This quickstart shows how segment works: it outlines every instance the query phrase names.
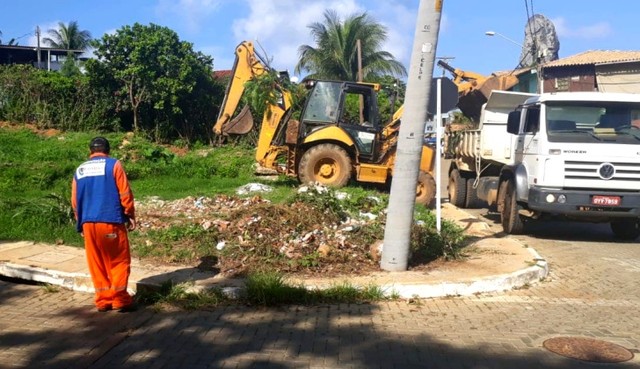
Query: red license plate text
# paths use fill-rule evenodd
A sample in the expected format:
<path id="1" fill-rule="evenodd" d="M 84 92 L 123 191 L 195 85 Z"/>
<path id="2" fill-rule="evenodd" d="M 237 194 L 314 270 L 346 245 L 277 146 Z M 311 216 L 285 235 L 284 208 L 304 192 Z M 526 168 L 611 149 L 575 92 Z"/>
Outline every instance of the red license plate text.
<path id="1" fill-rule="evenodd" d="M 619 206 L 620 204 L 621 198 L 618 196 L 606 196 L 596 195 L 592 197 L 592 204 L 596 205 L 613 206 Z"/>

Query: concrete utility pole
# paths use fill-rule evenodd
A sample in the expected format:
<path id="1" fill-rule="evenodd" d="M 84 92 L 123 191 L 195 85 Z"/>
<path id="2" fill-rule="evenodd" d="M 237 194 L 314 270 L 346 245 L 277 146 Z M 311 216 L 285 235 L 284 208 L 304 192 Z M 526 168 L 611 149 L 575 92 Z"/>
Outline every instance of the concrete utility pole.
<path id="1" fill-rule="evenodd" d="M 40 69 L 41 59 L 40 50 L 40 29 L 38 25 L 36 28 L 37 46 L 37 50 L 36 48 L 37 54 L 37 61 L 38 65 L 37 68 Z"/>
<path id="2" fill-rule="evenodd" d="M 443 0 L 420 0 L 405 99 L 405 108 L 399 133 L 396 158 L 394 166 L 381 263 L 381 268 L 388 271 L 406 271 L 408 264 L 410 239 L 419 169 L 431 82 L 433 72 Z"/>

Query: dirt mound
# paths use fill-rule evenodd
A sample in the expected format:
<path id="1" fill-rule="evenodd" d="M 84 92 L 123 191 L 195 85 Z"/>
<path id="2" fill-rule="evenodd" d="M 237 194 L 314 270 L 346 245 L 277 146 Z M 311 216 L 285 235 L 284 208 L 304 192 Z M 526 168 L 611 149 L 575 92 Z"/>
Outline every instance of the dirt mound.
<path id="1" fill-rule="evenodd" d="M 382 226 L 373 219 L 342 219 L 334 213 L 300 201 L 289 204 L 274 204 L 258 196 L 244 199 L 231 196 L 218 196 L 214 198 L 202 197 L 193 197 L 172 201 L 165 201 L 154 198 L 137 203 L 139 231 L 133 238 L 133 249 L 136 254 L 137 244 L 144 244 L 146 249 L 163 250 L 167 252 L 150 256 L 159 262 L 181 263 L 206 269 L 212 269 L 228 275 L 237 275 L 256 270 L 275 269 L 285 273 L 307 274 L 346 274 L 378 270 L 378 264 L 369 253 L 370 245 L 382 235 Z M 180 232 L 183 237 L 171 237 Z M 162 242 L 168 238 L 170 242 Z"/>

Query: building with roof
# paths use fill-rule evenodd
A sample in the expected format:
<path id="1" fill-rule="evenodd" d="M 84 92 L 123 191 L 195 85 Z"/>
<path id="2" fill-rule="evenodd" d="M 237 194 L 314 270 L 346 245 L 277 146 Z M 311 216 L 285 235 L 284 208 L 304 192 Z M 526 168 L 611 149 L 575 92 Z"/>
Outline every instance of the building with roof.
<path id="1" fill-rule="evenodd" d="M 0 45 L 0 65 L 13 64 L 27 64 L 41 69 L 58 71 L 60 69 L 65 59 L 71 53 L 77 60 L 84 50 L 70 50 L 46 47 L 26 46 L 4 45 Z"/>
<path id="2" fill-rule="evenodd" d="M 501 71 L 493 73 L 495 76 L 512 75 L 518 78 L 518 84 L 509 90 L 513 91 L 529 93 L 537 93 L 539 85 L 538 78 L 538 72 L 536 68 L 521 68 L 510 71 Z"/>
<path id="3" fill-rule="evenodd" d="M 567 91 L 591 91 L 640 93 L 640 51 L 602 50 L 590 50 L 571 56 L 555 60 L 542 65 L 542 73 L 544 81 L 544 92 Z"/>

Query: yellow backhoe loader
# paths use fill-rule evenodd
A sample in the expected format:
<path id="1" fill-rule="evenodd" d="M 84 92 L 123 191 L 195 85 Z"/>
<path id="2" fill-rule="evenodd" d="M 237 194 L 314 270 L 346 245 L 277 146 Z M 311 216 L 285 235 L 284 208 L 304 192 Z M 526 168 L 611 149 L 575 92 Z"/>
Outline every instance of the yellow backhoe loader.
<path id="1" fill-rule="evenodd" d="M 459 96 L 457 105 L 463 114 L 476 122 L 479 122 L 482 105 L 487 102 L 492 90 L 507 90 L 518 84 L 518 78 L 512 75 L 497 75 L 485 76 L 477 73 L 461 70 L 453 67 L 440 59 L 437 64 L 451 73 L 454 78 L 453 81 L 457 86 Z"/>
<path id="2" fill-rule="evenodd" d="M 310 89 L 299 120 L 291 119 L 291 93 L 280 85 L 273 90 L 278 103 L 269 105 L 264 114 L 257 144 L 256 159 L 260 166 L 276 172 L 297 177 L 301 183 L 317 182 L 334 187 L 342 187 L 352 179 L 362 183 L 389 184 L 393 173 L 401 111 L 396 112 L 391 122 L 385 124 L 381 121 L 377 103 L 378 84 L 337 81 L 309 80 L 305 86 Z M 245 83 L 269 70 L 268 66 L 255 51 L 252 43 L 244 41 L 235 50 L 236 58 L 231 78 L 214 130 L 217 135 L 235 135 L 248 133 L 253 125 L 253 119 L 247 107 L 234 116 L 245 88 Z M 430 205 L 435 197 L 435 183 L 433 176 L 435 150 L 423 145 L 416 197 L 416 203 Z M 362 101 L 362 110 L 357 114 L 347 109 L 346 101 Z"/>

